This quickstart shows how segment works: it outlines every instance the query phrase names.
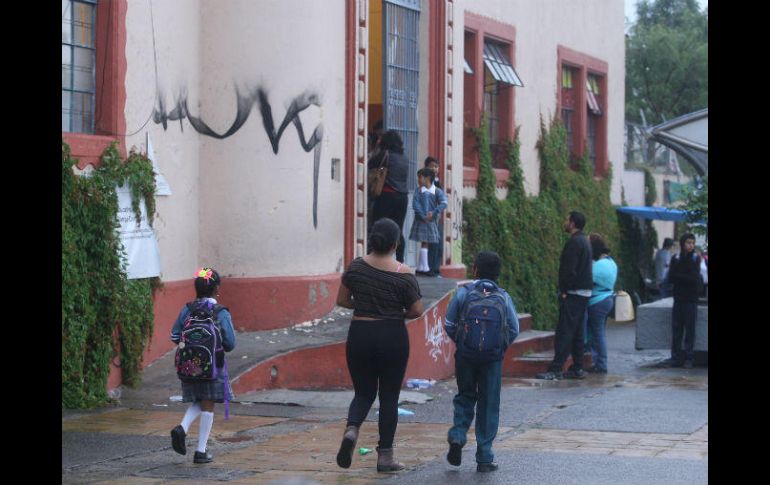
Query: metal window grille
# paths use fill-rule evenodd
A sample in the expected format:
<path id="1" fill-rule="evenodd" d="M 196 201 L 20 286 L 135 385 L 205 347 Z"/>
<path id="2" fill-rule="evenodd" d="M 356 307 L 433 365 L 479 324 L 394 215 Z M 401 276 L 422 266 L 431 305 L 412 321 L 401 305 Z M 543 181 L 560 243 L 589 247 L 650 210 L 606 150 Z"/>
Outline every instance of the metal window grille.
<path id="1" fill-rule="evenodd" d="M 62 131 L 86 133 L 94 133 L 96 52 L 95 43 L 96 0 L 62 0 Z"/>
<path id="2" fill-rule="evenodd" d="M 418 116 L 419 36 L 419 10 L 415 8 L 420 3 L 401 1 L 397 2 L 385 1 L 385 16 L 384 14 L 385 50 L 384 89 L 385 107 L 383 120 L 385 129 L 398 131 L 404 143 L 404 153 L 409 161 L 409 173 L 407 181 L 409 190 L 413 191 L 417 186 L 416 173 L 417 167 Z"/>

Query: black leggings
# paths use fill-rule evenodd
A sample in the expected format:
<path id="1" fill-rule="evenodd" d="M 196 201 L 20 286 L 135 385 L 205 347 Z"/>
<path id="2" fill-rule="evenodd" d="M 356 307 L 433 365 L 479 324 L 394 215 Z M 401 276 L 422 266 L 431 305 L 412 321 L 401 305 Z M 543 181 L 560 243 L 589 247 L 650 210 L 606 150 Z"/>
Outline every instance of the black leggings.
<path id="1" fill-rule="evenodd" d="M 346 347 L 346 355 L 348 367 L 354 386 L 355 395 L 350 405 L 347 426 L 361 426 L 367 415 L 379 391 L 380 408 L 379 419 L 379 447 L 385 449 L 392 448 L 398 419 L 397 411 L 401 385 L 404 377 L 409 355 L 409 341 L 404 320 L 381 320 L 369 321 L 353 320 L 350 325 Z"/>

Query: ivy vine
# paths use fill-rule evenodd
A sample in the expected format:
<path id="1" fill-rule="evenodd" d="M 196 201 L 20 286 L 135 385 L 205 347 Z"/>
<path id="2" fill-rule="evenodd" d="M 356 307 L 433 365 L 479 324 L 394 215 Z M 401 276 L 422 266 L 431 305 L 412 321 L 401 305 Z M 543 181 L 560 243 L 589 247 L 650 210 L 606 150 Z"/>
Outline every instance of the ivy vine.
<path id="1" fill-rule="evenodd" d="M 560 253 L 568 237 L 561 225 L 570 210 L 582 211 L 587 217 L 586 233 L 597 232 L 605 236 L 619 267 L 619 282 L 615 288 L 633 292 L 638 286 L 639 274 L 638 249 L 648 244 L 637 225 L 627 228 L 621 224 L 623 218 L 610 203 L 611 173 L 599 181 L 595 179 L 587 155 L 573 162 L 570 158 L 564 125 L 554 119 L 547 128 L 541 119 L 541 131 L 537 146 L 541 164 L 540 179 L 540 195 L 526 196 L 521 165 L 519 131 L 517 127 L 514 139 L 507 142 L 508 192 L 504 201 L 495 198 L 495 185 L 485 118 L 474 131 L 479 155 L 479 179 L 476 199 L 463 201 L 463 261 L 470 272 L 475 254 L 483 250 L 493 250 L 501 256 L 502 265 L 499 283 L 511 293 L 519 311 L 534 314 L 534 326 L 539 329 L 554 329 L 558 320 L 557 282 Z"/>
<path id="2" fill-rule="evenodd" d="M 116 141 L 106 149 L 101 158 L 101 165 L 88 175 L 77 176 L 72 169 L 78 160 L 72 158 L 69 146 L 62 141 L 62 408 L 86 408 L 111 402 L 105 390 L 111 362 L 119 356 L 123 382 L 132 387 L 140 382 L 142 354 L 153 332 L 153 291 L 160 286 L 159 278 L 128 280 L 125 272 L 126 256 L 119 235 L 117 187 L 129 182 L 132 189 L 132 205 L 138 222 L 141 216 L 140 201 L 144 199 L 152 225 L 155 208 L 155 182 L 151 162 L 143 155 L 132 151 L 125 163 L 121 160 Z M 115 348 L 113 335 L 120 344 Z"/>

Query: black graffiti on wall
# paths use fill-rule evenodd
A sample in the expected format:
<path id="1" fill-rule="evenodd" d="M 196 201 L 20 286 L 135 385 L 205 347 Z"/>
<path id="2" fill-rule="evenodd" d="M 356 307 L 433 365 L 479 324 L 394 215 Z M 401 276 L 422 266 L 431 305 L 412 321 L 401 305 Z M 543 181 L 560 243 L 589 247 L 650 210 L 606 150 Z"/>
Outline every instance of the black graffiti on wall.
<path id="1" fill-rule="evenodd" d="M 317 228 L 318 185 L 321 150 L 321 141 L 323 137 L 323 126 L 320 122 L 315 128 L 310 138 L 306 139 L 302 123 L 299 114 L 311 106 L 321 107 L 319 96 L 314 93 L 307 91 L 293 99 L 280 125 L 276 131 L 271 107 L 265 89 L 258 87 L 244 94 L 236 85 L 237 114 L 230 128 L 222 134 L 216 132 L 200 117 L 193 115 L 189 110 L 187 92 L 182 89 L 173 107 L 166 107 L 160 92 L 153 113 L 153 122 L 163 125 L 164 130 L 168 130 L 168 121 L 180 121 L 180 129 L 184 130 L 182 120 L 187 119 L 192 127 L 200 134 L 218 139 L 225 139 L 238 132 L 248 119 L 256 103 L 262 118 L 264 128 L 274 153 L 278 154 L 280 141 L 284 131 L 292 123 L 295 127 L 303 150 L 307 152 L 314 150 L 313 185 L 313 226 Z"/>

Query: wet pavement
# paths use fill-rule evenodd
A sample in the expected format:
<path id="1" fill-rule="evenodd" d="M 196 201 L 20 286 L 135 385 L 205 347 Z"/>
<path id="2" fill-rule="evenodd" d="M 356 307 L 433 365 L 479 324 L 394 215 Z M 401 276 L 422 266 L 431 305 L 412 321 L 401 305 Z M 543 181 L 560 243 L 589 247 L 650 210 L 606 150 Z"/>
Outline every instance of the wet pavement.
<path id="1" fill-rule="evenodd" d="M 142 391 L 126 391 L 118 406 L 86 411 L 64 411 L 62 418 L 62 483 L 108 483 L 165 484 L 222 481 L 241 484 L 380 484 L 405 483 L 442 484 L 462 483 L 517 484 L 699 484 L 708 482 L 708 368 L 660 369 L 653 365 L 667 357 L 665 351 L 634 351 L 634 323 L 608 325 L 609 375 L 590 375 L 582 381 L 546 381 L 504 378 L 501 400 L 501 422 L 494 448 L 500 471 L 483 475 L 475 472 L 473 430 L 463 453 L 462 467 L 446 464 L 446 434 L 452 420 L 452 399 L 457 388 L 452 378 L 416 392 L 431 398 L 423 404 L 404 402 L 399 407 L 415 412 L 414 416 L 400 416 L 395 445 L 396 456 L 408 469 L 394 475 L 376 473 L 376 452 L 355 455 L 350 469 L 340 469 L 334 459 L 344 427 L 349 395 L 339 391 L 303 395 L 265 391 L 242 397 L 230 406 L 230 419 L 225 422 L 222 405 L 217 405 L 209 449 L 215 456 L 213 464 L 192 465 L 192 454 L 197 443 L 197 422 L 189 429 L 186 457 L 172 451 L 168 432 L 179 422 L 188 405 L 168 399 L 181 393 L 177 382 L 149 385 Z M 361 431 L 358 446 L 374 450 L 377 444 L 376 409 L 372 409 Z"/>

